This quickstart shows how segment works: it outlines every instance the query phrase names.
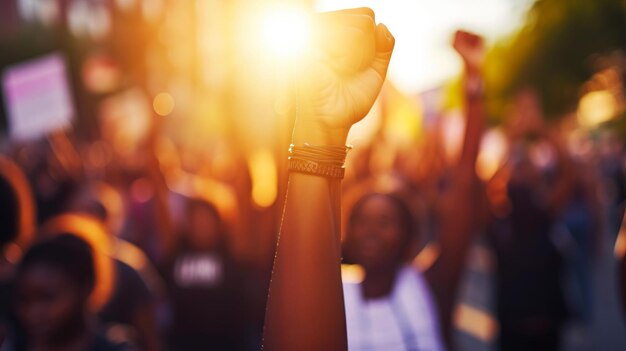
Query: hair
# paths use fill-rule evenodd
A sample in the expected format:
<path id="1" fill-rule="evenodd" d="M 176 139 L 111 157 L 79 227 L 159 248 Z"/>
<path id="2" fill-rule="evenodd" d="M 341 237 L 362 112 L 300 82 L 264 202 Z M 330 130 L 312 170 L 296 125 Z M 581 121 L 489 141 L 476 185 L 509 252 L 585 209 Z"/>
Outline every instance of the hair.
<path id="1" fill-rule="evenodd" d="M 186 205 L 186 210 L 188 214 L 192 211 L 197 208 L 203 208 L 209 210 L 214 217 L 218 220 L 218 224 L 221 226 L 222 223 L 220 214 L 216 206 L 212 203 L 201 199 L 193 198 L 188 198 Z"/>
<path id="2" fill-rule="evenodd" d="M 188 218 L 195 209 L 202 208 L 209 211 L 216 219 L 217 224 L 218 238 L 216 249 L 223 254 L 229 254 L 229 248 L 227 234 L 226 229 L 219 211 L 215 204 L 205 200 L 197 198 L 189 198 L 186 203 L 186 207 L 185 208 Z M 189 243 L 184 240 L 183 244 L 186 245 Z"/>
<path id="3" fill-rule="evenodd" d="M 405 253 L 408 255 L 410 251 L 410 244 L 417 236 L 413 215 L 407 203 L 400 197 L 394 194 L 372 192 L 364 195 L 353 205 L 348 220 L 348 227 L 346 239 L 346 243 L 350 241 L 350 233 L 353 226 L 354 226 L 363 207 L 370 199 L 377 197 L 382 197 L 391 203 L 397 212 L 399 218 L 401 231 L 403 235 L 403 247 L 406 247 L 407 252 Z M 347 257 L 347 261 L 351 260 Z"/>
<path id="4" fill-rule="evenodd" d="M 19 233 L 19 221 L 20 215 L 18 194 L 6 178 L 0 176 L 0 249 L 17 237 Z"/>
<path id="5" fill-rule="evenodd" d="M 90 199 L 84 204 L 83 211 L 88 214 L 93 216 L 104 223 L 108 220 L 109 214 L 104 204 L 98 199 Z"/>
<path id="6" fill-rule="evenodd" d="M 62 233 L 57 236 L 34 245 L 27 251 L 18 267 L 18 275 L 31 268 L 40 264 L 49 267 L 53 267 L 60 270 L 60 271 L 79 286 L 87 288 L 88 294 L 92 291 L 95 285 L 95 272 L 93 256 L 90 246 L 83 240 L 71 234 L 66 233 Z"/>

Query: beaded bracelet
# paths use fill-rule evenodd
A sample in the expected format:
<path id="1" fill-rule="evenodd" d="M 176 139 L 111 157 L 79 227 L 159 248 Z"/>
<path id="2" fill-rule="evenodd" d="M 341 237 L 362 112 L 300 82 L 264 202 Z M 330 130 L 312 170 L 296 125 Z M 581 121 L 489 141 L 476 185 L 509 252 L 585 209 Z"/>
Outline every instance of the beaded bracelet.
<path id="1" fill-rule="evenodd" d="M 292 144 L 289 149 L 290 155 L 288 158 L 288 171 L 325 177 L 342 179 L 345 174 L 344 164 L 347 151 L 352 148 L 349 146 L 312 146 L 306 143 L 302 146 L 296 146 Z"/>

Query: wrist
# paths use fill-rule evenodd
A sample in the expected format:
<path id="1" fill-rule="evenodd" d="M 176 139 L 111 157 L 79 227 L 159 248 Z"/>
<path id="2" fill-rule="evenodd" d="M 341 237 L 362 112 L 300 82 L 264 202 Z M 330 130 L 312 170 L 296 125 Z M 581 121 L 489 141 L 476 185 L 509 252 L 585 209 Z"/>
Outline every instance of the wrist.
<path id="1" fill-rule="evenodd" d="M 311 119 L 307 119 L 303 120 L 296 120 L 292 136 L 292 144 L 299 146 L 308 143 L 309 145 L 330 146 L 345 146 L 349 129 L 350 128 L 332 128 L 324 125 L 320 122 L 316 122 L 312 123 L 307 121 Z"/>
<path id="2" fill-rule="evenodd" d="M 464 81 L 464 91 L 466 96 L 471 100 L 479 98 L 483 96 L 484 92 L 484 83 L 480 72 L 471 72 L 467 71 Z"/>
<path id="3" fill-rule="evenodd" d="M 482 76 L 481 68 L 479 66 L 475 65 L 467 64 L 466 62 L 465 67 L 465 75 L 466 79 L 480 79 Z"/>

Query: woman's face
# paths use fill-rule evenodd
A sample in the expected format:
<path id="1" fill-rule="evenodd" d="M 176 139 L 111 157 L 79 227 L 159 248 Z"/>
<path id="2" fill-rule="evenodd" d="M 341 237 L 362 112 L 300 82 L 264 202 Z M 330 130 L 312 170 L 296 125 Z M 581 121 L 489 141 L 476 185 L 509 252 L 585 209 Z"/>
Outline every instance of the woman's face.
<path id="1" fill-rule="evenodd" d="M 30 339 L 48 342 L 63 339 L 65 335 L 70 335 L 78 324 L 84 322 L 84 311 L 86 304 L 86 294 L 82 293 L 79 287 L 59 269 L 41 264 L 36 264 L 25 269 L 17 281 L 17 314 Z"/>
<path id="2" fill-rule="evenodd" d="M 355 261 L 366 269 L 387 269 L 394 268 L 402 262 L 406 234 L 402 225 L 402 219 L 396 206 L 391 200 L 382 195 L 375 195 L 368 198 L 360 207 L 354 216 L 349 233 L 349 251 Z"/>

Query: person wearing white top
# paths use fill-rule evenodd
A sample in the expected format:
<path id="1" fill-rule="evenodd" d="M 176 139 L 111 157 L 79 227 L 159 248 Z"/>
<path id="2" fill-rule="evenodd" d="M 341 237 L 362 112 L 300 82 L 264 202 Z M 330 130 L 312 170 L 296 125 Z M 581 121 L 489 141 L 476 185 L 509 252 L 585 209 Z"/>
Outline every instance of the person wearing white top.
<path id="1" fill-rule="evenodd" d="M 344 282 L 343 287 L 347 327 L 348 347 L 350 351 L 396 351 L 438 351 L 445 350 L 434 302 L 427 284 L 418 270 L 408 265 L 409 249 L 413 233 L 411 212 L 400 198 L 387 194 L 371 193 L 360 199 L 354 206 L 349 220 L 344 249 L 344 256 L 349 261 L 360 265 L 364 270 L 364 280 L 358 283 Z"/>

